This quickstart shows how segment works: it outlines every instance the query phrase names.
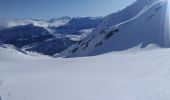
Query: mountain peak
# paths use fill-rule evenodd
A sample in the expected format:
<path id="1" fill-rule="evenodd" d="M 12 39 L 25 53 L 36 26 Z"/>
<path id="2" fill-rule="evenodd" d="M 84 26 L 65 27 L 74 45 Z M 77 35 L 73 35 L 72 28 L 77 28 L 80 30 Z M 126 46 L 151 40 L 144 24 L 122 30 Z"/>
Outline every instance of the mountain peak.
<path id="1" fill-rule="evenodd" d="M 165 23 L 168 18 L 166 18 L 167 16 L 167 4 L 166 0 L 138 0 L 138 1 L 124 9 L 118 12 L 105 17 L 102 23 L 98 25 L 98 27 L 83 40 L 67 49 L 67 50 L 63 51 L 59 56 L 68 57 L 92 56 L 110 52 L 127 50 L 132 48 L 137 47 L 141 49 L 146 47 L 150 44 L 155 44 L 161 47 L 167 47 L 166 43 L 167 44 L 169 44 L 170 40 L 170 39 L 166 37 L 169 37 L 169 32 L 164 32 L 169 29 L 167 27 L 165 30 L 165 26 L 170 26 Z"/>

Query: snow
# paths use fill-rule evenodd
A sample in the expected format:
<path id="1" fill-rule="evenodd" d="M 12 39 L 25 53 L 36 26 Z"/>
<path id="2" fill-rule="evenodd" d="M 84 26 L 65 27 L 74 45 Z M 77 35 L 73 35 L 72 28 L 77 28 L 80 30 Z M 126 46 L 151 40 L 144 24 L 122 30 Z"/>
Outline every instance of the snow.
<path id="1" fill-rule="evenodd" d="M 100 23 L 102 18 L 85 17 L 73 18 L 67 17 L 63 17 L 61 18 L 55 18 L 47 20 L 26 19 L 20 19 L 8 20 L 0 21 L 0 44 L 11 44 L 21 49 L 23 49 L 27 51 L 32 51 L 52 56 L 54 54 L 59 53 L 71 45 L 75 44 L 78 41 L 84 39 L 87 35 L 89 33 Z M 4 28 L 1 28 L 1 25 L 4 26 Z M 5 25 L 3 24 L 6 24 L 6 29 L 5 29 Z"/>
<path id="2" fill-rule="evenodd" d="M 169 20 L 164 18 L 169 17 L 169 12 L 167 12 L 167 8 L 170 2 L 166 0 L 139 0 L 120 12 L 112 14 L 104 18 L 102 23 L 95 29 L 84 39 L 66 50 L 57 56 L 64 57 L 77 57 L 75 58 L 54 58 L 46 56 L 33 56 L 27 52 L 22 52 L 13 47 L 0 47 L 0 100 L 170 100 L 170 61 L 169 63 L 170 55 L 170 49 L 161 47 L 168 47 L 169 40 L 169 29 L 166 28 L 169 27 Z M 89 30 L 81 30 L 85 33 L 89 32 Z M 112 36 L 114 31 L 114 36 Z"/>
<path id="3" fill-rule="evenodd" d="M 80 32 L 80 35 L 67 35 L 64 37 L 67 37 L 71 39 L 73 41 L 79 41 L 84 39 L 88 34 L 92 32 L 95 28 L 90 28 L 92 29 L 84 29 L 78 32 Z"/>
<path id="4" fill-rule="evenodd" d="M 137 47 L 141 44 L 142 44 L 140 48 L 144 48 L 151 44 L 154 44 L 164 48 L 169 47 L 170 42 L 169 35 L 169 19 L 169 12 L 167 11 L 169 6 L 169 0 L 138 0 L 138 1 L 129 6 L 123 10 L 105 17 L 100 25 L 81 42 L 70 47 L 64 51 L 60 54 L 57 56 L 66 57 L 74 57 L 91 56 L 98 55 L 114 51 L 122 51 Z M 77 49 L 75 52 L 69 52 L 74 50 Z M 96 45 L 100 43 L 100 46 Z"/>
<path id="5" fill-rule="evenodd" d="M 72 18 L 68 19 L 70 18 L 65 19 L 63 18 L 64 19 L 58 18 L 59 19 L 55 18 L 57 19 L 46 20 L 42 20 L 30 19 L 9 19 L 4 21 L 0 21 L 0 25 L 1 27 L 8 28 L 22 25 L 26 25 L 31 24 L 35 26 L 42 27 L 47 28 L 45 29 L 50 29 L 47 27 L 57 27 L 67 24 L 71 19 Z"/>
<path id="6" fill-rule="evenodd" d="M 92 57 L 74 58 L 68 58 L 70 59 L 62 58 L 36 57 L 36 58 L 19 53 L 15 52 L 9 52 L 9 50 L 3 49 L 1 47 L 0 52 L 1 57 L 0 64 L 0 95 L 2 100 L 170 100 L 170 69 L 169 65 L 170 65 L 169 59 L 170 49 L 159 49 L 144 51 L 118 52 L 114 52 L 107 54 Z M 4 59 L 5 56 L 9 59 Z"/>

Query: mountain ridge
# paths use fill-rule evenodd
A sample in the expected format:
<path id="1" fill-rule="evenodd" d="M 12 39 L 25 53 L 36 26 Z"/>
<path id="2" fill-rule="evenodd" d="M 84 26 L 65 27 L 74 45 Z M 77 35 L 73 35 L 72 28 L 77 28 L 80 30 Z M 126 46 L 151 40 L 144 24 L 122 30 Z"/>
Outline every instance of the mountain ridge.
<path id="1" fill-rule="evenodd" d="M 168 29 L 164 29 L 165 25 L 166 16 L 167 10 L 167 6 L 168 8 L 169 1 L 165 0 L 137 0 L 136 2 L 121 11 L 117 12 L 105 17 L 103 22 L 100 24 L 98 26 L 94 31 L 83 40 L 81 42 L 74 45 L 64 51 L 60 54 L 57 56 L 64 57 L 73 57 L 92 56 L 115 51 L 120 51 L 129 49 L 139 45 L 142 44 L 140 48 L 144 48 L 148 45 L 154 43 L 152 44 L 157 44 L 162 47 L 169 47 L 164 45 L 166 45 L 165 40 L 170 40 L 170 39 L 165 39 L 165 34 L 163 33 L 170 33 L 168 32 L 163 32 Z M 120 20 L 115 20 L 115 19 L 119 19 Z"/>

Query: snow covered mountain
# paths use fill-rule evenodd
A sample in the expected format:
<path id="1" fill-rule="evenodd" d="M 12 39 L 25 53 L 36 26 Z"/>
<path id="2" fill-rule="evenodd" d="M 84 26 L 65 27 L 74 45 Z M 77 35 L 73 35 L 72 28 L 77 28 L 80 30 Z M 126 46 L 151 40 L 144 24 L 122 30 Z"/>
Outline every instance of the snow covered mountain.
<path id="1" fill-rule="evenodd" d="M 64 57 L 77 57 L 75 58 L 53 58 L 48 56 L 36 54 L 36 57 L 31 55 L 31 52 L 27 52 L 10 45 L 4 45 L 4 41 L 15 43 L 23 48 L 30 49 L 35 48 L 32 51 L 36 50 L 43 53 L 48 52 L 54 53 L 54 48 L 60 48 L 59 44 L 65 45 L 68 41 L 69 36 L 73 40 L 78 40 L 78 35 L 70 33 L 65 35 L 55 33 L 51 34 L 48 29 L 31 24 L 27 25 L 17 26 L 10 28 L 1 30 L 0 35 L 0 61 L 0 100 L 170 100 L 170 48 L 156 48 L 159 47 L 169 47 L 170 40 L 169 33 L 169 14 L 170 0 L 137 0 L 137 1 L 122 11 L 115 13 L 105 17 L 100 25 L 95 29 L 85 29 L 78 31 L 83 35 L 88 33 L 88 36 L 84 39 L 78 42 L 57 56 Z M 25 43 L 30 43 L 29 40 L 36 41 L 34 45 L 31 46 Z M 59 40 L 64 38 L 64 42 Z M 81 56 L 88 56 L 86 57 L 79 57 Z M 24 42 L 24 45 L 20 44 Z M 130 51 L 125 51 L 130 49 Z M 19 41 L 23 42 L 18 43 Z M 120 52 L 113 52 L 118 51 Z M 97 55 L 99 56 L 92 56 Z"/>
<path id="2" fill-rule="evenodd" d="M 5 44 L 10 44 L 14 45 L 19 48 L 23 47 L 23 46 L 31 44 L 35 44 L 46 40 L 47 39 L 53 38 L 53 35 L 49 34 L 49 32 L 45 29 L 41 27 L 34 26 L 30 24 L 31 25 L 18 26 L 2 30 L 0 30 L 0 40 Z"/>
<path id="3" fill-rule="evenodd" d="M 67 24 L 56 28 L 53 29 L 55 29 L 55 33 L 57 33 L 62 34 L 60 33 L 68 34 L 77 35 L 75 34 L 80 34 L 81 30 L 88 29 L 96 28 L 96 27 L 101 21 L 101 17 L 95 17 L 97 18 L 91 17 L 83 17 L 85 18 L 79 17 L 75 17 L 77 18 L 72 18 Z"/>
<path id="4" fill-rule="evenodd" d="M 169 47 L 170 45 L 169 32 L 169 7 L 170 1 L 168 0 L 138 0 L 123 10 L 105 17 L 102 22 L 98 27 L 83 40 L 74 45 L 70 47 L 59 55 L 57 56 L 67 57 L 71 57 L 90 56 L 97 55 L 114 51 L 118 51 L 127 50 L 133 48 L 139 48 L 139 49 L 147 47 L 149 44 L 153 44 L 158 46 L 159 47 Z"/>
<path id="5" fill-rule="evenodd" d="M 35 26 L 42 27 L 46 27 L 44 28 L 51 27 L 58 27 L 66 24 L 72 19 L 69 17 L 63 17 L 61 18 L 53 18 L 48 20 L 44 20 L 30 19 L 11 19 L 4 21 L 0 21 L 0 26 L 6 28 L 8 28 L 16 26 L 26 25 L 31 24 Z"/>
<path id="6" fill-rule="evenodd" d="M 10 44 L 15 46 L 21 49 L 23 49 L 27 51 L 32 51 L 48 55 L 52 55 L 56 53 L 59 53 L 71 45 L 72 45 L 78 41 L 84 39 L 87 35 L 89 33 L 100 23 L 102 17 L 98 18 L 84 17 L 86 18 L 78 17 L 80 18 L 61 17 L 63 18 L 59 18 L 47 20 L 40 20 L 28 19 L 16 20 L 6 21 L 0 24 L 3 28 L 1 28 L 0 33 L 0 43 L 1 45 L 6 44 Z"/>
<path id="7" fill-rule="evenodd" d="M 170 100 L 170 73 L 169 69 L 170 63 L 169 61 L 170 57 L 170 49 L 162 49 L 145 51 L 133 52 L 119 52 L 111 53 L 93 57 L 73 58 L 69 59 L 61 58 L 51 58 L 43 56 L 39 57 L 34 57 L 21 53 L 14 49 L 0 47 L 0 96 L 1 100 Z"/>

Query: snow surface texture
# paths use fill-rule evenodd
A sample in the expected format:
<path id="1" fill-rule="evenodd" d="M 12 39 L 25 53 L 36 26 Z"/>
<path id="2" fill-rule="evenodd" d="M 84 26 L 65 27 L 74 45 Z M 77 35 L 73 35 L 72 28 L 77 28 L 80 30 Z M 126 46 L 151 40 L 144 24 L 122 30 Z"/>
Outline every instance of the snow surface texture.
<path id="1" fill-rule="evenodd" d="M 92 56 L 109 52 L 116 51 L 120 51 L 130 49 L 135 47 L 144 48 L 148 46 L 150 44 L 155 44 L 161 47 L 169 47 L 170 40 L 169 37 L 169 10 L 169 0 L 139 0 L 135 2 L 135 3 L 121 11 L 118 12 L 110 15 L 104 18 L 102 23 L 91 33 L 82 41 L 72 46 L 66 50 L 62 52 L 59 56 L 64 57 L 75 57 L 88 56 Z"/>
<path id="2" fill-rule="evenodd" d="M 161 49 L 144 51 L 136 52 L 117 52 L 93 57 L 73 58 L 69 59 L 59 58 L 57 59 L 45 57 L 35 57 L 27 56 L 15 50 L 7 48 L 0 48 L 0 94 L 1 100 L 170 100 L 170 64 L 169 59 L 170 49 Z"/>

